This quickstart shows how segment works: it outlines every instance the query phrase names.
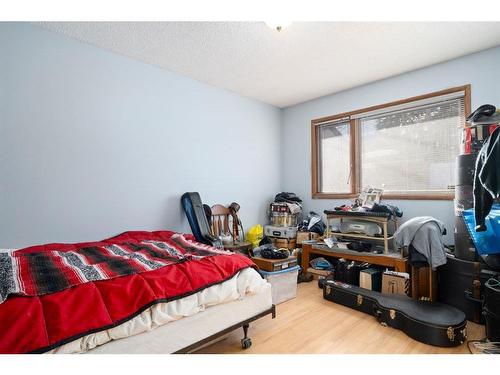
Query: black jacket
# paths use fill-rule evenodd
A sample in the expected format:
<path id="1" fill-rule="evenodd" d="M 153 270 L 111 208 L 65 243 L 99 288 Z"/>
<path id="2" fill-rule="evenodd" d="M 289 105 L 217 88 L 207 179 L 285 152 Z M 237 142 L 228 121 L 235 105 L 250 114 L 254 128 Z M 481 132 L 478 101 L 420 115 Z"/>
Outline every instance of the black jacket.
<path id="1" fill-rule="evenodd" d="M 488 140 L 483 145 L 478 155 L 476 162 L 473 193 L 474 195 L 474 205 L 476 225 L 475 229 L 477 232 L 486 230 L 485 219 L 491 209 L 494 199 L 498 199 L 500 195 L 500 126 L 493 131 Z"/>

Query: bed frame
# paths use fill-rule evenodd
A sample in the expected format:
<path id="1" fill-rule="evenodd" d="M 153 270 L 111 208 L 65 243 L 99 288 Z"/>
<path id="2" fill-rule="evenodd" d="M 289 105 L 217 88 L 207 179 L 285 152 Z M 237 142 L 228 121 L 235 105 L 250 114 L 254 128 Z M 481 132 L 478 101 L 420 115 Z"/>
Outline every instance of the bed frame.
<path id="1" fill-rule="evenodd" d="M 272 319 L 276 318 L 276 312 L 275 305 L 272 305 L 270 309 L 264 311 L 252 317 L 231 326 L 221 331 L 199 341 L 177 351 L 172 354 L 186 354 L 191 353 L 211 342 L 241 327 L 243 328 L 244 336 L 241 340 L 241 345 L 243 349 L 247 349 L 251 347 L 252 343 L 251 338 L 248 337 L 248 331 L 250 323 L 267 315 L 272 314 Z"/>

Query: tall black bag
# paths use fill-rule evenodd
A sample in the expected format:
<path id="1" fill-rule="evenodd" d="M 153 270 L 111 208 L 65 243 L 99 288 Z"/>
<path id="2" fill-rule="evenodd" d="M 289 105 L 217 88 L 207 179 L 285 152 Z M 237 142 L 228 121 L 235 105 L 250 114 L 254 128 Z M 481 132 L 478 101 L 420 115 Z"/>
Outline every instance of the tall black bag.
<path id="1" fill-rule="evenodd" d="M 438 284 L 438 290 L 437 301 L 444 303 L 449 304 L 461 310 L 465 313 L 468 320 L 484 325 L 484 317 L 482 314 L 482 305 L 484 298 L 485 284 L 488 279 L 498 274 L 498 272 L 491 270 L 483 263 L 458 259 L 450 254 L 447 254 L 447 263 L 437 268 Z"/>

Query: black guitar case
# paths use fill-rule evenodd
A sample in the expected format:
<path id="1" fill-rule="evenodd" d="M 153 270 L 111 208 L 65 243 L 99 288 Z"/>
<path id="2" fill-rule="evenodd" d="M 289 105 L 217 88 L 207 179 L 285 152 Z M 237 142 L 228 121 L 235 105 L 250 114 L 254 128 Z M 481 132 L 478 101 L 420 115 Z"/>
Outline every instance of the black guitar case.
<path id="1" fill-rule="evenodd" d="M 216 247 L 223 247 L 221 240 L 210 233 L 210 229 L 204 208 L 199 193 L 195 192 L 185 192 L 181 198 L 181 203 L 186 215 L 193 234 L 197 241 Z"/>
<path id="2" fill-rule="evenodd" d="M 332 280 L 325 280 L 323 286 L 323 298 L 357 310 L 375 316 L 382 325 L 399 329 L 415 340 L 435 346 L 446 347 L 460 346 L 466 339 L 466 320 L 463 312 L 451 306 L 434 302 L 415 300 L 403 295 L 385 294 L 342 283 Z"/>

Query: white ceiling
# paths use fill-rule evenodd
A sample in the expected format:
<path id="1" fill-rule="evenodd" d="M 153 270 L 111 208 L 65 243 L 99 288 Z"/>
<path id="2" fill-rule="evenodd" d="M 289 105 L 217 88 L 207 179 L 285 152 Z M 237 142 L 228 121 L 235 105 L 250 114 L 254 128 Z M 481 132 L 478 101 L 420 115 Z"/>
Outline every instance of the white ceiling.
<path id="1" fill-rule="evenodd" d="M 184 75 L 279 107 L 286 107 L 315 98 L 434 64 L 495 46 L 500 45 L 500 23 L 428 22 L 395 23 L 375 22 L 296 22 L 281 32 L 270 29 L 262 22 L 41 22 L 42 27 Z"/>

